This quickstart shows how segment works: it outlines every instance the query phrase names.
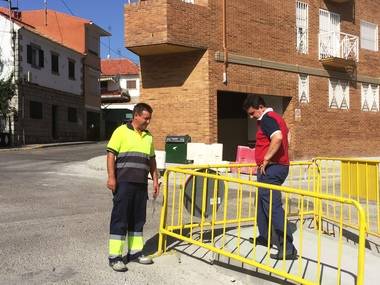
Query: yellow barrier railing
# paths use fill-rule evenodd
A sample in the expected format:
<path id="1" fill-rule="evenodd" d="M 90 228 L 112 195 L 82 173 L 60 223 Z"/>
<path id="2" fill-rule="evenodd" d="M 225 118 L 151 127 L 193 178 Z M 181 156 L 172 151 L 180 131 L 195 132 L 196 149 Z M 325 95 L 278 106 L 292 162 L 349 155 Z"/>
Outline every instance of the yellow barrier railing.
<path id="1" fill-rule="evenodd" d="M 363 284 L 366 225 L 365 211 L 357 200 L 320 191 L 322 182 L 320 166 L 308 161 L 290 165 L 291 170 L 285 186 L 278 186 L 255 182 L 254 169 L 253 164 L 229 165 L 211 165 L 174 167 L 166 170 L 164 177 L 164 197 L 162 209 L 159 236 L 158 254 L 165 252 L 169 247 L 166 237 L 170 236 L 187 243 L 195 245 L 209 251 L 245 264 L 259 268 L 276 275 L 303 284 L 323 284 L 326 278 L 334 278 L 337 284 L 341 284 L 342 280 L 353 279 L 352 284 Z M 286 244 L 287 229 L 291 229 L 290 225 L 297 223 L 298 228 L 294 236 L 294 243 L 298 250 L 298 259 L 292 261 L 282 260 L 276 263 L 270 257 L 272 239 L 270 227 L 268 231 L 268 244 L 264 246 L 258 245 L 255 238 L 259 234 L 256 225 L 258 187 L 270 190 L 270 205 L 272 200 L 273 191 L 280 191 L 283 195 L 285 215 L 283 243 Z M 358 247 L 353 259 L 352 248 L 344 247 L 343 232 L 346 210 L 354 213 L 357 220 Z M 337 238 L 332 240 L 322 237 L 326 210 L 334 204 L 334 223 L 333 228 Z M 353 268 L 352 263 L 343 265 L 342 260 L 349 259 L 357 262 Z M 270 206 L 268 220 L 271 225 L 272 210 Z M 310 220 L 309 226 L 305 225 Z M 250 237 L 253 242 L 249 242 Z"/>
<path id="2" fill-rule="evenodd" d="M 365 211 L 366 215 L 367 229 L 367 233 L 376 237 L 380 237 L 380 202 L 379 179 L 379 167 L 380 161 L 374 160 L 366 160 L 342 158 L 328 158 L 321 157 L 314 159 L 319 172 L 319 186 L 317 192 L 332 195 L 339 197 L 349 198 L 354 200 L 361 204 Z M 322 209 L 323 218 L 328 219 L 337 223 L 337 212 L 336 205 L 332 202 L 324 202 Z M 344 225 L 354 229 L 358 228 L 358 216 L 349 209 L 344 209 Z"/>

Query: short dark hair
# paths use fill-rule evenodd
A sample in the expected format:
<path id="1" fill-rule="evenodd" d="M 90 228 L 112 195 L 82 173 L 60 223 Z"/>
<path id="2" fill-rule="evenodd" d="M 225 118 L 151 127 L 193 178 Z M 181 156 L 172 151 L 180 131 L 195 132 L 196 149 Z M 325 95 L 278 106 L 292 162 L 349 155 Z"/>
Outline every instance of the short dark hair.
<path id="1" fill-rule="evenodd" d="M 146 111 L 150 113 L 151 115 L 153 112 L 153 110 L 151 106 L 145 103 L 139 103 L 135 105 L 132 112 L 133 118 L 136 114 L 140 115 L 143 111 Z"/>
<path id="2" fill-rule="evenodd" d="M 259 109 L 259 106 L 262 105 L 263 107 L 267 107 L 266 106 L 264 99 L 261 96 L 253 94 L 248 94 L 243 104 L 243 108 L 244 110 L 248 110 L 251 107 L 255 109 Z"/>

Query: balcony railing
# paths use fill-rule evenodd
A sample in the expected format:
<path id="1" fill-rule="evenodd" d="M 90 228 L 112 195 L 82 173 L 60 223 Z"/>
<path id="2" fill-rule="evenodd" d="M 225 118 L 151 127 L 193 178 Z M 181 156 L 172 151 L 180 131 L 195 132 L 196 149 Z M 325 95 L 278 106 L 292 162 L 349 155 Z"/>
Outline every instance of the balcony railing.
<path id="1" fill-rule="evenodd" d="M 358 62 L 359 60 L 359 40 L 358 36 L 356 36 L 344 33 L 331 32 L 319 33 L 319 58 L 320 60 L 332 58 L 338 58 Z"/>

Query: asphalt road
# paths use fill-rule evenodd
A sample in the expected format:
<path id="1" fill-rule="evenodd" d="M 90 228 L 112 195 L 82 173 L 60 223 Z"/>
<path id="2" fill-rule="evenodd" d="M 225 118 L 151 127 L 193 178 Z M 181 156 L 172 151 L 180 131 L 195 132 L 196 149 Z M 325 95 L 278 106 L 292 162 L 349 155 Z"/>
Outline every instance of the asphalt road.
<path id="1" fill-rule="evenodd" d="M 92 144 L 24 150 L 0 152 L 0 284 L 164 284 L 189 284 L 189 280 L 194 284 L 240 284 L 234 278 L 222 273 L 214 266 L 208 266 L 203 262 L 184 256 L 179 263 L 175 255 L 167 255 L 156 259 L 153 265 L 128 264 L 128 272 L 119 274 L 108 267 L 107 256 L 109 217 L 112 204 L 110 192 L 105 187 L 106 175 L 104 171 L 90 169 L 86 163 L 88 159 L 105 154 L 105 143 Z M 147 242 L 147 251 L 151 252 L 155 250 L 159 219 L 159 210 L 152 214 L 152 201 L 148 203 L 147 223 L 144 229 L 144 236 Z"/>

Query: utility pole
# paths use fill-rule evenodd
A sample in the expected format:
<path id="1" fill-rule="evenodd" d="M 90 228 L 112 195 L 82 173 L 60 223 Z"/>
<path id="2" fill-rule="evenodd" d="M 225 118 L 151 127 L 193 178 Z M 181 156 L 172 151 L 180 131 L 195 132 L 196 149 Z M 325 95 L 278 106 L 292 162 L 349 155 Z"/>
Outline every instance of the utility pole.
<path id="1" fill-rule="evenodd" d="M 47 20 L 48 18 L 47 4 L 47 0 L 44 0 L 45 15 L 45 19 L 44 17 L 45 22 L 45 26 L 49 25 L 48 24 Z"/>

